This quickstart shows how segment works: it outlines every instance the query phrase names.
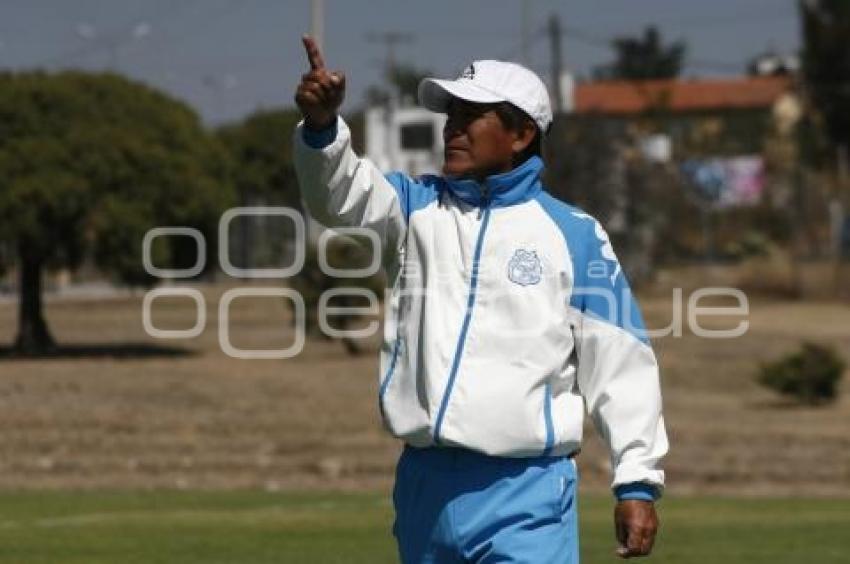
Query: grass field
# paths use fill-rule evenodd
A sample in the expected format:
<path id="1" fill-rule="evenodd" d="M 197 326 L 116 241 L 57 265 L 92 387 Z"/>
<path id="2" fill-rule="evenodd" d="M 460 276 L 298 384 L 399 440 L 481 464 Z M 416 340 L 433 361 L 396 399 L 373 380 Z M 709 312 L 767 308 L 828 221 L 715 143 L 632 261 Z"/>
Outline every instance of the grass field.
<path id="1" fill-rule="evenodd" d="M 306 563 L 375 564 L 396 562 L 395 545 L 389 531 L 393 514 L 387 496 L 374 494 L 278 494 L 262 492 L 160 492 L 152 493 L 7 493 L 0 495 L 0 563 L 120 563 L 125 564 L 192 563 Z M 826 564 L 847 562 L 850 506 L 845 502 L 823 500 L 670 498 L 661 503 L 662 530 L 652 562 L 659 564 L 797 564 L 801 562 Z M 584 563 L 616 562 L 610 522 L 611 501 L 608 497 L 586 496 L 580 500 L 582 553 Z"/>

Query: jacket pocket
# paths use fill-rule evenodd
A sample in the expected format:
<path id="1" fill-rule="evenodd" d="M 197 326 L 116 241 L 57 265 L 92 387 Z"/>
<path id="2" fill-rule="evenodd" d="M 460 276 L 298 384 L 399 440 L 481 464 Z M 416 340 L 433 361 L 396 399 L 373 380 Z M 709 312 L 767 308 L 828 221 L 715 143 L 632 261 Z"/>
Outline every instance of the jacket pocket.
<path id="1" fill-rule="evenodd" d="M 562 518 L 572 511 L 575 505 L 575 497 L 577 489 L 577 476 L 574 461 L 568 458 L 563 458 L 551 465 L 548 469 L 552 485 L 553 493 L 553 509 L 558 517 Z"/>

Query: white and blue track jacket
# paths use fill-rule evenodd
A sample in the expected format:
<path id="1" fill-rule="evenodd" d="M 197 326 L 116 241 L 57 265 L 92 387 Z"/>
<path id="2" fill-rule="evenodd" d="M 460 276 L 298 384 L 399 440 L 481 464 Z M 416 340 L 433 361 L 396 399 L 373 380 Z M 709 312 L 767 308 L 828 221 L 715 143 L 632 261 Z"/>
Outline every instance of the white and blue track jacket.
<path id="1" fill-rule="evenodd" d="M 384 175 L 367 159 L 360 158 L 351 150 L 349 129 L 341 118 L 335 125 L 319 133 L 297 128 L 294 141 L 295 165 L 303 196 L 312 216 L 327 226 L 367 227 L 376 231 L 384 246 L 384 263 L 390 286 L 380 359 L 379 404 L 385 425 L 393 435 L 414 446 L 460 446 L 490 455 L 517 457 L 571 454 L 580 448 L 585 407 L 610 450 L 616 491 L 642 486 L 658 495 L 665 481 L 660 462 L 668 447 L 662 412 L 658 365 L 645 333 L 641 315 L 606 234 L 596 219 L 546 193 L 541 184 L 542 161 L 535 156 L 508 173 L 488 177 L 484 183 L 428 175 L 415 179 L 399 173 Z"/>

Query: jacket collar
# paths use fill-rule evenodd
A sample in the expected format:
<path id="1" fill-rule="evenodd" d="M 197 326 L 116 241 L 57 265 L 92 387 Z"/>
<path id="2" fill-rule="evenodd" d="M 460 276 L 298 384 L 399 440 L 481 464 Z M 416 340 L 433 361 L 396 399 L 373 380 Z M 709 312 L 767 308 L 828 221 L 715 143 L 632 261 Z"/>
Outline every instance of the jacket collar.
<path id="1" fill-rule="evenodd" d="M 537 156 L 532 156 L 521 165 L 507 172 L 487 177 L 483 184 L 471 179 L 459 179 L 445 178 L 449 191 L 466 203 L 476 206 L 502 207 L 522 203 L 535 197 L 542 189 L 540 178 L 544 165 L 542 159 Z"/>

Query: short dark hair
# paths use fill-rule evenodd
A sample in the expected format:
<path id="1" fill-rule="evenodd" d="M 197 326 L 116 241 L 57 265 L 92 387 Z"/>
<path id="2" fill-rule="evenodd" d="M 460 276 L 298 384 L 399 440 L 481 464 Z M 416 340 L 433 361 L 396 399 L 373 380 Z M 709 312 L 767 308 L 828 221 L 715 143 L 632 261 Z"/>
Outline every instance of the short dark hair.
<path id="1" fill-rule="evenodd" d="M 501 102 L 494 104 L 493 108 L 505 128 L 511 131 L 517 131 L 523 126 L 526 121 L 530 121 L 534 126 L 536 133 L 530 144 L 520 153 L 515 156 L 514 166 L 517 166 L 533 156 L 542 157 L 542 134 L 536 122 L 526 113 L 516 106 L 508 102 Z"/>

